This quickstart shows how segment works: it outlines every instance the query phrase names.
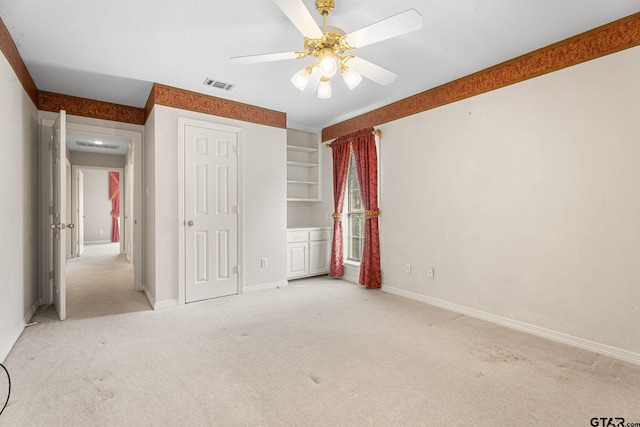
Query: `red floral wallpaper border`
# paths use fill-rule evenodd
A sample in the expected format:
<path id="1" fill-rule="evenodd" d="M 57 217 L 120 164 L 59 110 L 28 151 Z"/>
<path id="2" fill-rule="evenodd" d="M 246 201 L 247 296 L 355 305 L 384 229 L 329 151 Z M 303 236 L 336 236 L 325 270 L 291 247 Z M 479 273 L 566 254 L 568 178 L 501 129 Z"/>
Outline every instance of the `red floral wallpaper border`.
<path id="1" fill-rule="evenodd" d="M 326 141 L 351 132 L 385 123 L 513 84 L 632 47 L 640 45 L 640 12 L 624 18 L 489 68 L 361 115 L 323 129 L 322 140 Z"/>
<path id="2" fill-rule="evenodd" d="M 35 105 L 37 105 L 38 91 L 36 85 L 26 67 L 8 30 L 0 17 L 0 49 L 4 54 L 26 92 L 29 96 Z"/>
<path id="3" fill-rule="evenodd" d="M 154 104 L 167 106 L 224 117 L 265 125 L 282 128 L 286 128 L 286 113 L 276 111 L 211 96 L 186 90 L 163 85 L 155 83 L 153 87 L 145 111 L 145 117 L 148 117 Z"/>
<path id="4" fill-rule="evenodd" d="M 65 110 L 68 114 L 134 124 L 144 125 L 145 121 L 144 109 L 140 108 L 77 97 L 58 94 L 39 90 L 37 106 L 39 110 L 56 112 L 60 110 Z"/>

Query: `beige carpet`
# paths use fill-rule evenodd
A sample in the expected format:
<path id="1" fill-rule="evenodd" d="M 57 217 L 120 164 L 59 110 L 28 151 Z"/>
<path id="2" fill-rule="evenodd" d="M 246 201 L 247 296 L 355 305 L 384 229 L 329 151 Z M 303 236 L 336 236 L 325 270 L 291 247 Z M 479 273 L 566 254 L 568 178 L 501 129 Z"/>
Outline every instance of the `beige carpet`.
<path id="1" fill-rule="evenodd" d="M 26 329 L 5 363 L 12 375 L 13 395 L 0 421 L 1 426 L 446 426 L 459 425 L 488 426 L 589 426 L 593 417 L 624 417 L 627 422 L 640 422 L 640 367 L 378 291 L 336 280 L 321 278 L 293 282 L 291 287 L 211 300 L 156 312 L 147 310 L 106 315 L 102 302 L 97 302 L 93 316 L 87 306 L 65 322 L 47 321 Z M 37 318 L 47 320 L 46 311 Z"/>
<path id="2" fill-rule="evenodd" d="M 144 293 L 134 291 L 134 274 L 133 265 L 127 262 L 125 254 L 119 254 L 119 243 L 85 245 L 83 256 L 68 260 L 66 269 L 67 287 L 67 319 L 75 319 L 133 312 L 152 309 Z"/>

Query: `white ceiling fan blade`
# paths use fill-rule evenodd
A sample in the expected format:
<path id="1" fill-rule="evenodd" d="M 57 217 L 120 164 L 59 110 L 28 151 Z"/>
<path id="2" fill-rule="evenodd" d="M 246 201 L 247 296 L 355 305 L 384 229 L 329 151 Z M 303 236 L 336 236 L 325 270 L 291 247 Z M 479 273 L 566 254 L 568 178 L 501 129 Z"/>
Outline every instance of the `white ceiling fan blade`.
<path id="1" fill-rule="evenodd" d="M 280 53 L 273 53 L 267 54 L 253 55 L 234 57 L 230 58 L 232 63 L 241 65 L 275 61 L 294 59 L 297 59 L 301 56 L 296 52 L 282 52 Z"/>
<path id="2" fill-rule="evenodd" d="M 397 75 L 390 71 L 377 65 L 358 57 L 350 58 L 346 64 L 348 68 L 358 73 L 362 76 L 375 82 L 381 85 L 387 85 L 391 83 L 396 79 Z"/>
<path id="3" fill-rule="evenodd" d="M 414 9 L 410 9 L 390 17 L 347 34 L 346 39 L 347 43 L 354 48 L 358 48 L 408 33 L 423 28 L 422 15 Z"/>
<path id="4" fill-rule="evenodd" d="M 276 4 L 288 18 L 305 37 L 313 39 L 318 39 L 322 38 L 323 34 L 318 25 L 315 21 L 310 13 L 301 0 L 273 0 Z"/>

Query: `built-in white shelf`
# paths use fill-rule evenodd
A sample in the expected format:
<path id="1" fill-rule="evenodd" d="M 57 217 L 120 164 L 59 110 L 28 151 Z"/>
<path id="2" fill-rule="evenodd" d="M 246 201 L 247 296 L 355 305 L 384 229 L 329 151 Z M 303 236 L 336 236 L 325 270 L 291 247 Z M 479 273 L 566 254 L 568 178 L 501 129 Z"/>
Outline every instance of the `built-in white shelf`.
<path id="1" fill-rule="evenodd" d="M 299 152 L 303 152 L 310 153 L 318 152 L 318 148 L 314 148 L 304 147 L 293 145 L 287 145 L 287 150 Z"/>
<path id="2" fill-rule="evenodd" d="M 309 168 L 314 167 L 318 167 L 318 164 L 316 163 L 308 163 L 293 161 L 287 161 L 287 165 L 290 166 L 305 167 Z"/>
<path id="3" fill-rule="evenodd" d="M 289 129 L 287 131 L 287 200 L 292 202 L 309 201 L 319 201 L 321 192 L 320 185 L 321 181 L 320 154 L 320 137 L 318 133 Z"/>
<path id="4" fill-rule="evenodd" d="M 288 180 L 287 183 L 289 184 L 308 185 L 319 185 L 319 183 L 318 182 L 308 181 L 302 181 Z"/>

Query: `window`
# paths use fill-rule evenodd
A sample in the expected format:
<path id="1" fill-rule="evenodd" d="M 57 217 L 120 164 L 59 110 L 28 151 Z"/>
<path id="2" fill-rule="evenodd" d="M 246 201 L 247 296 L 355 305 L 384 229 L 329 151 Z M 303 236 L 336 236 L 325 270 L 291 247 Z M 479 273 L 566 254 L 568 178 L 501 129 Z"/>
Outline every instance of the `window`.
<path id="1" fill-rule="evenodd" d="M 345 245 L 345 259 L 348 261 L 357 262 L 361 261 L 364 236 L 364 213 L 356 171 L 355 160 L 353 152 L 350 157 L 346 192 L 346 203 L 347 225 L 345 235 L 346 244 Z"/>

